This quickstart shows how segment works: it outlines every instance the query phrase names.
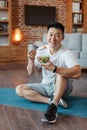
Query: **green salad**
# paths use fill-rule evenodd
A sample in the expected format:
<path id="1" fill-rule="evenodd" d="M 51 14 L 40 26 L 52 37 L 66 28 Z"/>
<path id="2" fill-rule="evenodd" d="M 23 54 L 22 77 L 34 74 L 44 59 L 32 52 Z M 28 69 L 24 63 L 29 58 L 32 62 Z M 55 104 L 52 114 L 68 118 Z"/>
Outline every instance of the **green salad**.
<path id="1" fill-rule="evenodd" d="M 45 56 L 41 57 L 42 56 L 38 57 L 38 61 L 41 63 L 47 63 L 49 61 L 50 57 L 49 56 Z"/>

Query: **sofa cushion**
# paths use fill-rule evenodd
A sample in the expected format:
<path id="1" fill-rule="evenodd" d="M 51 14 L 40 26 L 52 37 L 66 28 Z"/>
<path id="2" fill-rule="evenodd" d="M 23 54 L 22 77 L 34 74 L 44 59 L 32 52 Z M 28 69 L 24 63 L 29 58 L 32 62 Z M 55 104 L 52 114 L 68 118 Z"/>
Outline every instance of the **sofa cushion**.
<path id="1" fill-rule="evenodd" d="M 82 35 L 82 51 L 87 51 L 87 34 L 86 33 Z"/>
<path id="2" fill-rule="evenodd" d="M 44 43 L 40 41 L 35 41 L 37 42 L 32 43 L 38 47 L 45 45 Z"/>
<path id="3" fill-rule="evenodd" d="M 35 50 L 38 48 L 36 45 L 32 44 L 28 44 L 28 51 Z"/>
<path id="4" fill-rule="evenodd" d="M 47 33 L 44 33 L 42 38 L 42 42 L 45 44 L 49 43 L 47 41 Z"/>
<path id="5" fill-rule="evenodd" d="M 83 51 L 81 52 L 80 53 L 80 58 L 87 58 L 87 51 Z"/>
<path id="6" fill-rule="evenodd" d="M 75 55 L 77 59 L 80 58 L 80 51 L 76 50 L 72 50 L 72 51 Z"/>
<path id="7" fill-rule="evenodd" d="M 68 40 L 69 34 L 64 34 L 64 38 L 61 43 L 63 43 L 61 44 L 68 48 Z"/>
<path id="8" fill-rule="evenodd" d="M 87 67 L 87 62 L 86 58 L 82 58 L 78 59 L 78 61 L 82 68 L 83 67 Z"/>
<path id="9" fill-rule="evenodd" d="M 81 50 L 82 46 L 81 42 L 82 44 L 82 34 L 78 33 L 71 33 L 73 34 L 69 34 L 68 41 L 68 48 L 72 50 Z"/>

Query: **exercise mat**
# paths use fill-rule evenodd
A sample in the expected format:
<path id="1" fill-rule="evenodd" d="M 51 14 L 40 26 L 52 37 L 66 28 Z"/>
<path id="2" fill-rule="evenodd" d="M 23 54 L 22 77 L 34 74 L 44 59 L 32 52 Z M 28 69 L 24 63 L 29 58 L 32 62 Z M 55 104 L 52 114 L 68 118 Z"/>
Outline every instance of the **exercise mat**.
<path id="1" fill-rule="evenodd" d="M 42 103 L 40 103 L 29 101 L 23 98 L 18 96 L 16 93 L 14 88 L 0 88 L 0 104 L 11 106 L 22 108 L 30 109 L 32 110 L 36 110 L 44 112 L 47 110 L 47 106 L 49 105 Z M 67 103 L 69 104 L 69 108 L 65 109 L 61 107 L 58 107 L 58 113 L 64 114 L 67 115 L 82 117 L 83 118 L 87 118 L 87 97 L 83 97 L 69 96 L 70 97 L 66 98 Z"/>

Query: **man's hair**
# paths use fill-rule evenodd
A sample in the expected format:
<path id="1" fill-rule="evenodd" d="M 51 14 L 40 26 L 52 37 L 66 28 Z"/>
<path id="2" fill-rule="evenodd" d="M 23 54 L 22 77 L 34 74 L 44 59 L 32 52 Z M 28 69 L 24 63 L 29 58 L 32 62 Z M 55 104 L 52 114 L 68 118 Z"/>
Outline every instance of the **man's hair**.
<path id="1" fill-rule="evenodd" d="M 60 29 L 64 35 L 64 28 L 63 24 L 60 23 L 56 21 L 55 21 L 49 24 L 47 29 L 49 30 L 52 26 L 53 27 L 57 29 Z"/>

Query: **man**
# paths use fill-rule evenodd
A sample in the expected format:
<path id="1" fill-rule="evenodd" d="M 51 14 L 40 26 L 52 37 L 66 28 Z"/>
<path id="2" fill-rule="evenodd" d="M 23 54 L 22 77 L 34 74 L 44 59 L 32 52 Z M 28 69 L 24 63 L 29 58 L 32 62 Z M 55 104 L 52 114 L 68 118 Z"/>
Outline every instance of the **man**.
<path id="1" fill-rule="evenodd" d="M 48 30 L 47 37 L 48 45 L 44 46 L 46 47 L 41 47 L 36 50 L 38 51 L 33 50 L 28 53 L 28 59 L 29 59 L 27 67 L 28 73 L 30 75 L 32 75 L 35 69 L 35 66 L 43 68 L 42 69 L 42 74 L 43 78 L 41 83 L 29 84 L 25 84 L 17 86 L 16 91 L 17 94 L 27 99 L 35 102 L 39 102 L 48 103 L 48 108 L 42 119 L 42 121 L 50 123 L 55 123 L 58 116 L 58 112 L 57 111 L 58 105 L 62 105 L 65 109 L 66 107 L 67 109 L 68 105 L 64 100 L 67 96 L 69 96 L 71 92 L 73 87 L 72 83 L 72 79 L 75 78 L 75 79 L 80 78 L 81 73 L 81 69 L 79 64 L 78 64 L 77 60 L 72 52 L 64 47 L 65 46 L 61 45 L 61 42 L 64 38 L 64 27 L 61 23 L 55 22 L 54 22 L 49 25 L 48 26 Z M 48 55 L 50 59 L 45 63 L 41 63 L 38 61 L 38 57 L 40 56 L 41 53 L 41 56 L 46 54 Z"/>

